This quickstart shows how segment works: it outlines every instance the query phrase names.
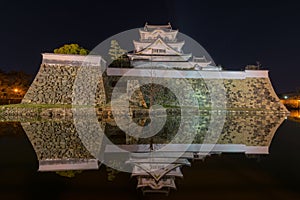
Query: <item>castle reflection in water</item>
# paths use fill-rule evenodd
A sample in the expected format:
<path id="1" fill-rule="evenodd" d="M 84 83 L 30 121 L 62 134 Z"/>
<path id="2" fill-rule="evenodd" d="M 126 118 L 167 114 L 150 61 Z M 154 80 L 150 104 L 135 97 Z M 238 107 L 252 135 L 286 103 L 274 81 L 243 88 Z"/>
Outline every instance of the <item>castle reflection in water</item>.
<path id="1" fill-rule="evenodd" d="M 185 118 L 184 125 L 182 125 L 182 116 L 168 115 L 164 126 L 155 136 L 147 138 L 138 138 L 124 133 L 116 124 L 115 119 L 98 117 L 94 120 L 90 117 L 55 119 L 42 119 L 38 121 L 21 123 L 36 153 L 39 163 L 39 171 L 54 171 L 99 169 L 100 165 L 104 164 L 117 170 L 131 172 L 138 181 L 138 186 L 144 193 L 151 192 L 162 192 L 168 194 L 170 190 L 176 188 L 175 179 L 184 177 L 180 168 L 192 165 L 195 160 L 202 160 L 207 156 L 214 154 L 231 153 L 243 153 L 247 155 L 256 155 L 267 154 L 273 137 L 277 129 L 287 116 L 283 115 L 275 115 L 246 112 L 217 112 L 211 111 L 197 115 L 190 115 Z M 151 119 L 147 117 L 140 117 L 133 120 L 142 127 L 147 125 Z M 182 139 L 183 135 L 188 139 Z M 99 132 L 100 128 L 104 132 Z"/>

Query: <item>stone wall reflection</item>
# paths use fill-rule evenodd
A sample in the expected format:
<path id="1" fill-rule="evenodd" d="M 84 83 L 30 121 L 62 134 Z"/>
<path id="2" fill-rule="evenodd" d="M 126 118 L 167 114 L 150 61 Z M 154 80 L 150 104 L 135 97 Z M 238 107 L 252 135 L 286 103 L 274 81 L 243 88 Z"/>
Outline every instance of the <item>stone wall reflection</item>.
<path id="1" fill-rule="evenodd" d="M 110 141 L 110 145 L 116 145 L 122 148 L 131 148 L 135 146 L 144 146 L 143 153 L 137 151 L 127 158 L 127 162 L 133 166 L 132 173 L 138 178 L 138 187 L 144 189 L 149 188 L 154 190 L 176 188 L 174 181 L 181 173 L 180 169 L 182 166 L 189 165 L 188 159 L 202 159 L 203 157 L 201 146 L 212 144 L 213 146 L 208 154 L 227 152 L 238 152 L 248 154 L 266 154 L 276 131 L 286 116 L 278 114 L 262 114 L 246 112 L 205 111 L 198 115 L 190 115 L 181 122 L 181 116 L 168 115 L 166 123 L 160 132 L 156 135 L 150 138 L 138 138 L 128 135 L 121 130 L 112 118 L 104 118 L 99 115 L 92 119 L 89 114 L 88 116 L 77 115 L 83 111 L 81 109 L 73 110 L 73 118 L 66 118 L 58 120 L 52 119 L 44 119 L 39 121 L 25 122 L 21 123 L 36 153 L 39 163 L 41 171 L 77 170 L 92 169 L 99 169 L 99 163 L 103 163 L 105 158 L 105 154 L 114 152 L 107 152 L 107 143 L 103 142 L 104 134 Z M 165 154 L 152 154 L 152 160 L 145 158 L 145 151 L 150 153 L 171 143 L 179 151 L 184 145 L 188 145 L 187 151 L 180 153 L 181 157 L 175 157 L 178 155 L 170 151 Z M 150 119 L 147 117 L 134 118 L 134 122 L 142 126 L 146 126 Z M 94 112 L 94 109 L 87 108 L 83 108 L 85 113 Z M 164 169 L 150 171 L 160 166 Z M 172 164 L 168 163 L 168 159 L 173 159 Z M 174 164 L 174 168 L 167 168 Z"/>
<path id="2" fill-rule="evenodd" d="M 32 122 L 23 122 L 22 126 L 31 142 L 36 152 L 38 159 L 42 160 L 47 159 L 66 159 L 95 158 L 90 151 L 97 152 L 101 151 L 101 140 L 98 138 L 102 136 L 97 131 L 99 127 L 94 127 L 95 124 L 88 118 L 77 118 L 76 127 L 73 119 L 64 118 L 57 121 L 52 119 Z M 217 137 L 217 144 L 242 144 L 250 146 L 269 146 L 277 128 L 281 124 L 285 117 L 284 115 L 268 115 L 240 114 L 232 113 L 218 113 L 216 116 L 226 115 L 226 119 L 220 135 Z M 180 116 L 168 116 L 166 124 L 158 134 L 150 138 L 135 138 L 131 136 L 127 136 L 113 121 L 107 122 L 104 119 L 98 118 L 98 124 L 112 143 L 119 144 L 167 144 L 174 139 L 174 135 L 179 131 Z M 220 120 L 217 118 L 212 118 L 212 114 L 204 114 L 197 116 L 190 116 L 184 123 L 185 132 L 182 136 L 194 138 L 193 144 L 202 144 L 206 138 L 210 137 L 213 138 L 213 134 L 216 132 L 216 128 L 221 128 L 216 125 Z M 147 125 L 147 118 L 139 118 L 135 121 L 141 125 Z M 88 133 L 80 136 L 77 131 L 81 132 L 85 131 Z M 213 128 L 209 127 L 211 123 L 214 123 Z M 179 138 L 177 142 L 184 141 Z M 205 141 L 210 143 L 210 139 Z"/>

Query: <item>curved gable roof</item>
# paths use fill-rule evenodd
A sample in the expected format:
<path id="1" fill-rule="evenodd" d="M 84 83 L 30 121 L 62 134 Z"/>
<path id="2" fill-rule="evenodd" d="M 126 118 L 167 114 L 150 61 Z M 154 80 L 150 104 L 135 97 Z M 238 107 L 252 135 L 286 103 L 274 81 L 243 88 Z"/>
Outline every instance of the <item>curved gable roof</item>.
<path id="1" fill-rule="evenodd" d="M 168 50 L 168 54 L 182 55 L 181 54 L 181 53 L 175 50 L 169 45 L 166 43 L 160 38 L 157 39 L 152 43 L 140 51 L 136 53 L 138 54 L 142 54 L 144 53 L 149 54 L 146 52 L 149 48 L 154 49 L 166 49 Z"/>

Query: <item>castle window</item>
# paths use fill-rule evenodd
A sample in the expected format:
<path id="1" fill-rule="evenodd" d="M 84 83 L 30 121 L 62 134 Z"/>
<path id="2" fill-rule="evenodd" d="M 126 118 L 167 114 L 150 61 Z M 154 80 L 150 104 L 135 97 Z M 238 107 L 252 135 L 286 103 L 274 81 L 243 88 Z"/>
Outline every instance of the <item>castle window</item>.
<path id="1" fill-rule="evenodd" d="M 166 53 L 166 50 L 164 49 L 152 49 L 152 53 Z"/>

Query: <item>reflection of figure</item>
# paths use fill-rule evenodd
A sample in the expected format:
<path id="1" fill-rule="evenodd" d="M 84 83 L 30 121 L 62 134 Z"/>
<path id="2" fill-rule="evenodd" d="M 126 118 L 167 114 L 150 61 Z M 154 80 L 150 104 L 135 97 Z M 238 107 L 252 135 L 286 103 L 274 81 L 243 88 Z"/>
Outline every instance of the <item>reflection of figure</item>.
<path id="1" fill-rule="evenodd" d="M 153 151 L 154 150 L 153 143 L 153 139 L 151 137 L 150 144 L 150 151 Z"/>

